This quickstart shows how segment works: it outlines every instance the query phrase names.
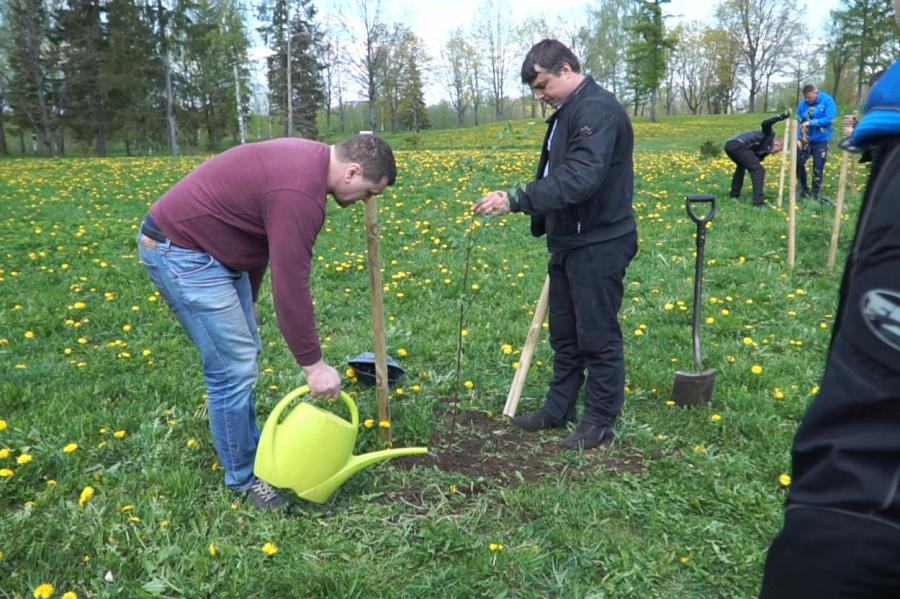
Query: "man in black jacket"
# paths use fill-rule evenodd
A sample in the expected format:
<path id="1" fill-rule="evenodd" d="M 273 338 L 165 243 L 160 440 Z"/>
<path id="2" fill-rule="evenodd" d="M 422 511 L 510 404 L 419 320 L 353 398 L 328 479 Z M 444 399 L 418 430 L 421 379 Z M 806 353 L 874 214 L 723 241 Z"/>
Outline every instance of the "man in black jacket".
<path id="1" fill-rule="evenodd" d="M 764 204 L 763 192 L 765 171 L 760 161 L 772 153 L 779 153 L 782 149 L 782 143 L 775 139 L 774 124 L 789 117 L 789 113 L 783 113 L 762 121 L 760 129 L 740 133 L 728 139 L 724 147 L 726 154 L 737 165 L 732 178 L 730 197 L 735 198 L 739 197 L 743 186 L 745 171 L 750 171 L 753 190 L 753 205 L 761 208 Z"/>
<path id="2" fill-rule="evenodd" d="M 764 599 L 841 597 L 900 598 L 900 62 L 896 62 L 871 90 L 863 117 L 846 144 L 873 161 L 854 238 L 847 260 L 841 285 L 839 305 L 819 395 L 811 403 L 796 434 L 792 452 L 792 480 L 785 508 L 783 527 L 769 549 L 761 595 Z M 894 2 L 900 16 L 900 0 Z"/>
<path id="3" fill-rule="evenodd" d="M 521 68 L 522 81 L 530 86 L 536 97 L 557 109 L 550 116 L 535 180 L 517 191 L 493 191 L 472 207 L 477 214 L 498 215 L 519 211 L 531 216 L 531 232 L 536 236 L 546 235 L 550 257 L 548 267 L 549 280 L 550 343 L 554 351 L 554 373 L 542 408 L 514 419 L 515 424 L 530 432 L 564 426 L 576 420 L 576 401 L 587 371 L 584 412 L 580 424 L 561 443 L 566 449 L 591 448 L 613 438 L 613 428 L 624 401 L 625 366 L 618 314 L 623 295 L 625 270 L 637 251 L 637 230 L 632 208 L 633 178 L 633 133 L 629 118 L 614 96 L 580 71 L 579 61 L 566 46 L 556 40 L 545 39 L 531 47 Z"/>

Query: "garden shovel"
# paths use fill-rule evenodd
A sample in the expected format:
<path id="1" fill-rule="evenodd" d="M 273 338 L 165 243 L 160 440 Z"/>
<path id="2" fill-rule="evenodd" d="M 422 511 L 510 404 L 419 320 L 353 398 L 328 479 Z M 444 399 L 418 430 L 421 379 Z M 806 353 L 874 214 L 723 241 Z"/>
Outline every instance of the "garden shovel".
<path id="1" fill-rule="evenodd" d="M 694 282 L 693 314 L 692 331 L 694 372 L 676 371 L 670 398 L 678 405 L 693 405 L 710 402 L 714 389 L 716 370 L 712 369 L 704 371 L 701 364 L 700 335 L 699 331 L 701 314 L 702 273 L 704 260 L 704 251 L 706 224 L 712 220 L 716 211 L 715 197 L 709 195 L 696 195 L 686 197 L 686 207 L 689 217 L 697 224 L 696 239 L 696 258 Z M 694 210 L 694 206 L 701 203 L 709 203 L 709 209 L 705 216 L 699 216 Z"/>

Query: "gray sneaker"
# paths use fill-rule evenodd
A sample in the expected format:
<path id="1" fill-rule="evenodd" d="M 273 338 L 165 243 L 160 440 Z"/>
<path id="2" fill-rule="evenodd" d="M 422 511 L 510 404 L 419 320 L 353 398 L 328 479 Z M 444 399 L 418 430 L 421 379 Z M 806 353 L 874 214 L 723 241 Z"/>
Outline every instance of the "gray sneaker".
<path id="1" fill-rule="evenodd" d="M 257 478 L 251 486 L 245 493 L 245 497 L 254 508 L 265 511 L 273 511 L 283 509 L 288 506 L 288 502 L 276 489 L 266 482 L 261 479 Z"/>

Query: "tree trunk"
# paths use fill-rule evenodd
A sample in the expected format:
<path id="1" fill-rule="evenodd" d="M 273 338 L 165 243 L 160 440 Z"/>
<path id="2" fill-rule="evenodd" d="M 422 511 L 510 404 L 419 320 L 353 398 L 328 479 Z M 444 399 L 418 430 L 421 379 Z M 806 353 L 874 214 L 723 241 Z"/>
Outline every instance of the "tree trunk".
<path id="1" fill-rule="evenodd" d="M 4 125 L 3 116 L 2 105 L 0 105 L 0 154 L 8 155 L 9 151 L 6 140 L 5 123 Z"/>
<path id="2" fill-rule="evenodd" d="M 162 52 L 162 60 L 165 84 L 166 112 L 166 119 L 168 132 L 170 152 L 174 156 L 179 156 L 179 151 L 177 137 L 177 125 L 174 112 L 174 95 L 172 83 L 172 78 L 170 58 L 168 50 L 166 34 L 165 30 L 166 24 L 166 20 L 162 0 L 157 0 L 157 5 L 159 24 L 159 35 Z"/>

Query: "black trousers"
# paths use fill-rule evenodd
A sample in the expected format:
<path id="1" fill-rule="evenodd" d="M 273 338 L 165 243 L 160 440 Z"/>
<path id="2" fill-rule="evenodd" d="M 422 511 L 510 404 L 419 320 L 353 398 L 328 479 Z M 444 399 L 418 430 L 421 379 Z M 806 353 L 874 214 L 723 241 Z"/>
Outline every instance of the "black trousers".
<path id="1" fill-rule="evenodd" d="M 637 251 L 637 232 L 622 237 L 551 255 L 548 266 L 549 294 L 550 343 L 554 353 L 554 371 L 545 400 L 544 410 L 555 418 L 575 420 L 578 395 L 587 375 L 583 421 L 601 426 L 613 424 L 620 413 L 624 400 L 625 369 L 622 334 L 617 315 L 623 298 L 625 269 Z"/>
<path id="2" fill-rule="evenodd" d="M 802 190 L 805 191 L 810 191 L 806 166 L 807 161 L 812 157 L 813 166 L 812 175 L 812 195 L 818 196 L 821 188 L 828 151 L 829 144 L 826 140 L 821 142 L 808 142 L 805 148 L 800 149 L 798 154 L 797 171 L 798 180 Z"/>
<path id="3" fill-rule="evenodd" d="M 769 550 L 760 597 L 764 599 L 893 598 L 900 597 L 900 528 L 895 525 L 860 514 L 817 508 L 796 507 L 786 511 L 783 529 L 774 540 Z"/>
<path id="4" fill-rule="evenodd" d="M 749 147 L 738 141 L 728 141 L 725 145 L 725 150 L 730 159 L 737 165 L 732 178 L 730 195 L 735 198 L 740 195 L 744 180 L 745 171 L 749 171 L 753 190 L 753 203 L 763 203 L 765 171 L 760 160 Z"/>

